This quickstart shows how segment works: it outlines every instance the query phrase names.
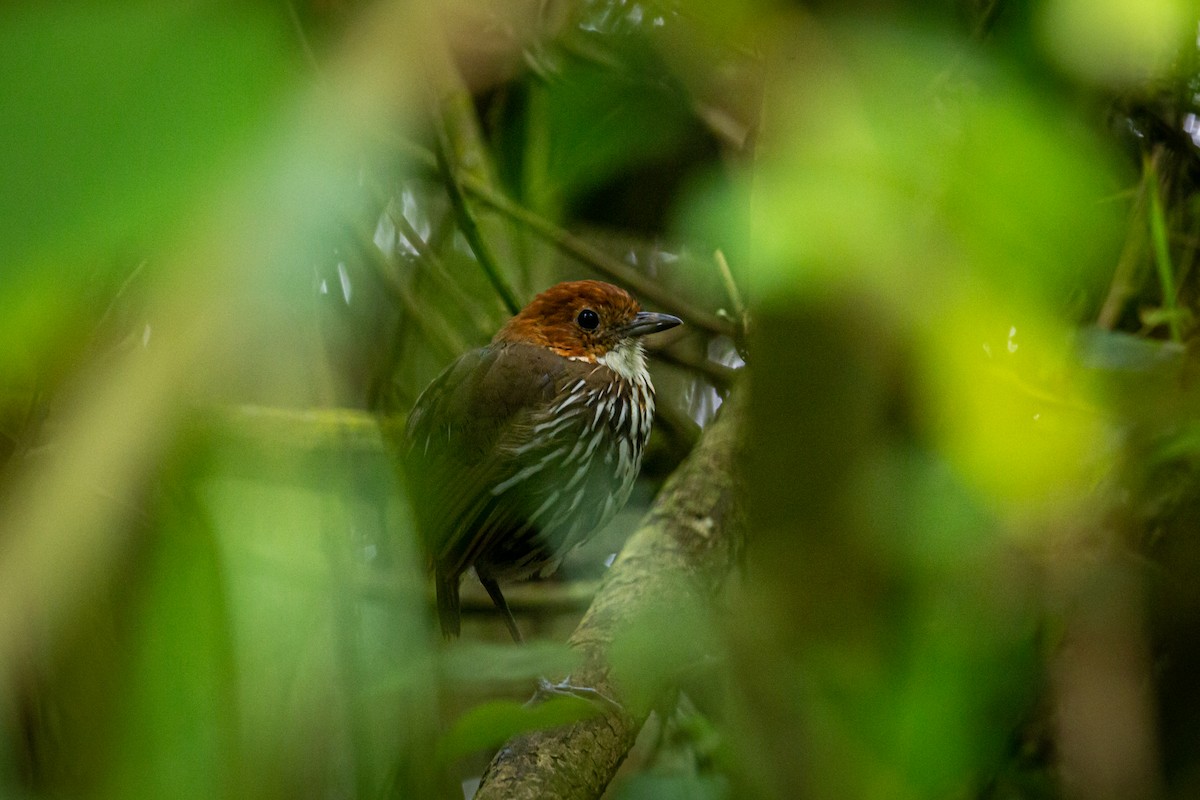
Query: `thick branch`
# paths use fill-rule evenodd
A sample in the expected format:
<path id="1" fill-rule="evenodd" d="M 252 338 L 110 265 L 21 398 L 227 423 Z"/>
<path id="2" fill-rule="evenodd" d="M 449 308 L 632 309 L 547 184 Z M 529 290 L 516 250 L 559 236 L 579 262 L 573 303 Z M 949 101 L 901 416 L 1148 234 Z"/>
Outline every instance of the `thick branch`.
<path id="1" fill-rule="evenodd" d="M 707 428 L 694 451 L 667 482 L 655 503 L 606 576 L 603 585 L 569 643 L 582 653 L 582 668 L 571 676 L 572 685 L 591 687 L 625 705 L 624 713 L 615 710 L 568 726 L 533 732 L 513 739 L 496 755 L 485 773 L 475 800 L 538 798 L 596 798 L 602 794 L 636 738 L 649 712 L 644 703 L 635 707 L 612 672 L 608 656 L 612 642 L 635 621 L 711 603 L 723 587 L 741 548 L 744 527 L 735 489 L 735 455 L 741 435 L 742 394 L 736 391 L 717 420 Z"/>

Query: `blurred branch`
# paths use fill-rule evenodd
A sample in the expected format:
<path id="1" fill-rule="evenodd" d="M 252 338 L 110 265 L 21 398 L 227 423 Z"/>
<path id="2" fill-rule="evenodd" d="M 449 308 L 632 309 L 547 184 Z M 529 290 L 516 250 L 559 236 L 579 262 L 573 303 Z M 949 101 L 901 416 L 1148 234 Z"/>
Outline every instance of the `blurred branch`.
<path id="1" fill-rule="evenodd" d="M 470 175 L 459 174 L 460 183 L 462 190 L 519 223 L 557 247 L 563 252 L 611 279 L 632 289 L 641 299 L 650 301 L 661 309 L 682 316 L 688 324 L 717 335 L 735 336 L 737 332 L 735 325 L 715 314 L 688 303 L 675 292 L 582 239 L 566 231 L 543 217 L 511 200 L 494 188 Z M 425 148 L 392 134 L 384 134 L 388 141 L 413 163 L 428 170 L 438 171 L 437 157 Z"/>
<path id="2" fill-rule="evenodd" d="M 972 37 L 980 41 L 989 34 L 997 18 L 1002 5 L 1001 0 L 978 0 L 975 4 L 976 19 L 973 26 Z"/>
<path id="3" fill-rule="evenodd" d="M 649 612 L 705 606 L 720 592 L 740 552 L 744 535 L 742 513 L 735 491 L 735 460 L 741 432 L 744 403 L 738 395 L 726 403 L 719 418 L 705 431 L 697 448 L 670 478 L 644 520 L 605 577 L 602 587 L 569 643 L 582 654 L 582 667 L 572 675 L 572 684 L 592 688 L 626 705 L 622 711 L 609 710 L 604 714 L 555 729 L 535 731 L 510 740 L 495 757 L 484 774 L 476 799 L 567 798 L 597 798 L 603 793 L 648 717 L 648 708 L 632 706 L 613 675 L 608 655 L 614 639 Z"/>
<path id="4" fill-rule="evenodd" d="M 333 449 L 351 453 L 385 453 L 378 414 L 343 408 L 321 409 L 295 409 L 244 405 L 231 407 L 224 406 L 211 409 L 210 420 L 231 442 L 258 446 L 269 445 L 272 451 L 293 453 L 318 453 Z"/>
<path id="5" fill-rule="evenodd" d="M 579 580 L 520 582 L 504 587 L 504 596 L 516 615 L 527 614 L 542 616 L 563 612 L 581 612 L 585 610 L 596 594 L 599 580 Z M 461 599 L 462 608 L 465 613 L 475 612 L 485 614 L 491 619 L 496 620 L 495 604 L 478 581 L 467 581 L 463 583 Z M 429 607 L 434 608 L 435 598 L 431 585 L 429 597 Z"/>
<path id="6" fill-rule="evenodd" d="M 737 370 L 704 358 L 699 358 L 684 352 L 681 348 L 671 347 L 657 348 L 651 352 L 652 357 L 662 361 L 699 374 L 711 381 L 717 389 L 723 392 L 729 390 L 736 378 Z"/>

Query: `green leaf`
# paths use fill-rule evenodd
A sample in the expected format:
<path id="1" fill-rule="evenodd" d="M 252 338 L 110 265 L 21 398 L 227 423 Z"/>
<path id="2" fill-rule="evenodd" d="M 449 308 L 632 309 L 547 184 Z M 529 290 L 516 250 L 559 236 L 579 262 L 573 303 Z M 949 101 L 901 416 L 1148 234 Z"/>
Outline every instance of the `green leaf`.
<path id="1" fill-rule="evenodd" d="M 439 753 L 443 763 L 450 763 L 461 757 L 474 752 L 499 745 L 516 735 L 533 730 L 550 728 L 573 723 L 600 714 L 598 707 L 583 698 L 572 696 L 556 696 L 541 704 L 529 706 L 513 701 L 493 701 L 474 707 L 457 720 L 440 742 Z"/>

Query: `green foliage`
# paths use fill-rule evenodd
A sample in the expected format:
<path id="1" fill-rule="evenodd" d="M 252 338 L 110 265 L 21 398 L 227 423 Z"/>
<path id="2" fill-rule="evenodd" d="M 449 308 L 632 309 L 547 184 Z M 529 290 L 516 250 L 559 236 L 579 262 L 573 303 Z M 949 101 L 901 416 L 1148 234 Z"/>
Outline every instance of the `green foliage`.
<path id="1" fill-rule="evenodd" d="M 0 100 L 7 120 L 0 130 L 0 171 L 7 187 L 0 197 L 0 291 L 13 299 L 12 311 L 0 321 L 0 360 L 9 365 L 14 352 L 29 342 L 35 352 L 58 326 L 70 323 L 79 312 L 77 297 L 97 276 L 97 262 L 118 247 L 144 247 L 167 231 L 235 170 L 264 138 L 264 131 L 285 100 L 287 59 L 279 18 L 267 8 L 249 6 L 171 7 L 150 3 L 60 3 L 6 8 L 0 17 Z"/>
<path id="2" fill-rule="evenodd" d="M 181 9 L 149 4 L 56 4 L 40 8 L 7 9 L 1 29 L 0 70 L 5 75 L 0 102 L 9 112 L 0 146 L 0 169 L 10 179 L 0 215 L 9 268 L 24 265 L 31 255 L 76 257 L 151 232 L 181 210 L 223 170 L 232 167 L 282 100 L 284 66 L 280 20 L 263 8 L 235 6 Z"/>
<path id="3" fill-rule="evenodd" d="M 550 143 L 547 170 L 558 185 L 574 193 L 584 192 L 650 160 L 671 158 L 692 121 L 684 88 L 664 78 L 665 68 L 647 42 L 636 36 L 620 44 L 620 66 L 583 62 L 570 64 L 545 85 L 540 100 L 546 109 L 544 127 Z"/>

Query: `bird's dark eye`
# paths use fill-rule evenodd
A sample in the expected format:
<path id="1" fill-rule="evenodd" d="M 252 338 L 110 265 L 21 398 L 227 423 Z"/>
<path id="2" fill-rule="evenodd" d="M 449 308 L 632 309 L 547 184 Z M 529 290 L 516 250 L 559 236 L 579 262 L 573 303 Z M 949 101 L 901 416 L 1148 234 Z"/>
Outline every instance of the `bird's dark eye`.
<path id="1" fill-rule="evenodd" d="M 599 315 L 593 309 L 585 308 L 577 315 L 577 324 L 585 330 L 594 330 L 599 326 L 600 320 Z"/>

